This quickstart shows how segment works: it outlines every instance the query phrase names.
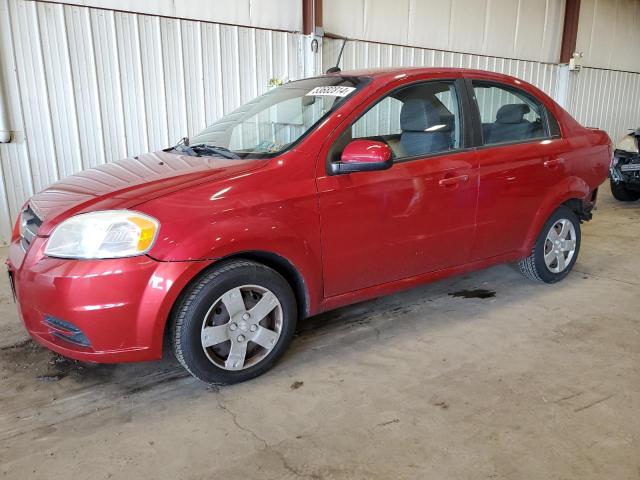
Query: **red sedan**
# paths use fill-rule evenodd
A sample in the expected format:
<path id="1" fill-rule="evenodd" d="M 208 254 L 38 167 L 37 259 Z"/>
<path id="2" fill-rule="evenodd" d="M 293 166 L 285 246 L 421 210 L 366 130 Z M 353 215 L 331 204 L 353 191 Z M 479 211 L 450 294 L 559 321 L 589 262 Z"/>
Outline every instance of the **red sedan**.
<path id="1" fill-rule="evenodd" d="M 481 71 L 441 68 L 343 72 L 289 83 L 258 97 L 176 147 L 107 164 L 64 179 L 32 197 L 25 206 L 14 230 L 7 263 L 21 315 L 30 334 L 37 342 L 65 356 L 91 362 L 128 362 L 162 358 L 163 337 L 168 334 L 178 360 L 196 377 L 206 382 L 231 383 L 245 380 L 267 371 L 291 342 L 297 319 L 441 278 L 505 262 L 516 262 L 525 277 L 552 284 L 568 275 L 580 251 L 580 222 L 590 219 L 599 185 L 605 180 L 613 151 L 606 132 L 583 127 L 539 89 L 512 77 Z"/>

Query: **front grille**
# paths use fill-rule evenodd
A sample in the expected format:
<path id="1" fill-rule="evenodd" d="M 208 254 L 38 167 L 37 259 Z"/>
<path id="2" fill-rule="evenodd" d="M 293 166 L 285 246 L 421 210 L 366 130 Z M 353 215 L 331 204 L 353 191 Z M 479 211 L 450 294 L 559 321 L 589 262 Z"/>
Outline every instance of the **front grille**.
<path id="1" fill-rule="evenodd" d="M 20 243 L 25 253 L 37 235 L 39 229 L 42 224 L 42 220 L 38 217 L 31 207 L 28 205 L 21 215 L 20 236 Z"/>
<path id="2" fill-rule="evenodd" d="M 619 161 L 617 168 L 624 182 L 638 184 L 636 183 L 640 183 L 640 158 L 628 160 L 626 159 Z"/>

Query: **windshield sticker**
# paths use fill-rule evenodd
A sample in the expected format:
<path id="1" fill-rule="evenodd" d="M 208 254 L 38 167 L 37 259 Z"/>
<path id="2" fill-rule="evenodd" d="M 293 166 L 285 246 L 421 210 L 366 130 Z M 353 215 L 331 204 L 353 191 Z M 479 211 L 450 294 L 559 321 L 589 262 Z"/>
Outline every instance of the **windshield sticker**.
<path id="1" fill-rule="evenodd" d="M 314 88 L 305 96 L 328 96 L 345 97 L 354 91 L 356 87 L 338 86 L 323 86 Z"/>

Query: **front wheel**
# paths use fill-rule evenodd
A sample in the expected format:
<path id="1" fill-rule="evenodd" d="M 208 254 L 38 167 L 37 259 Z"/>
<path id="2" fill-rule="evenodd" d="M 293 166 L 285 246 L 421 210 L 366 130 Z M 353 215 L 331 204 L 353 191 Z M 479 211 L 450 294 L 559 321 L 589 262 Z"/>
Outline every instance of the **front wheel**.
<path id="1" fill-rule="evenodd" d="M 561 206 L 551 215 L 541 230 L 530 256 L 518 262 L 519 271 L 529 279 L 546 283 L 554 283 L 560 281 L 569 273 L 576 261 L 579 252 L 581 239 L 580 222 L 575 213 L 565 206 Z"/>
<path id="2" fill-rule="evenodd" d="M 173 314 L 172 337 L 173 350 L 177 359 L 193 376 L 207 383 L 230 384 L 244 381 L 266 372 L 284 352 L 291 341 L 295 330 L 297 315 L 295 297 L 287 281 L 273 269 L 255 262 L 242 260 L 234 260 L 220 264 L 194 282 L 185 293 Z"/>
<path id="3" fill-rule="evenodd" d="M 616 182 L 610 179 L 610 186 L 612 194 L 614 198 L 620 201 L 624 201 L 628 202 L 635 201 L 640 199 L 640 192 L 631 190 L 625 187 L 625 185 L 621 182 Z"/>

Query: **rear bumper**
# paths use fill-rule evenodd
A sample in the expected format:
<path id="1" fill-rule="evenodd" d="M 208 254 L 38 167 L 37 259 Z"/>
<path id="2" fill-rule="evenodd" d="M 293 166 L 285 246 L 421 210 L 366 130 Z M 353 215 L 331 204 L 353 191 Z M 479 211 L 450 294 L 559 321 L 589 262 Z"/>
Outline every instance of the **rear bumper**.
<path id="1" fill-rule="evenodd" d="M 77 360 L 104 363 L 130 362 L 158 359 L 162 357 L 163 333 L 171 309 L 180 292 L 192 277 L 205 266 L 205 262 L 159 262 L 145 256 L 108 260 L 71 260 L 50 258 L 42 255 L 45 239 L 37 238 L 25 254 L 18 242 L 11 243 L 7 265 L 13 280 L 19 312 L 26 329 L 35 341 L 64 356 Z"/>

